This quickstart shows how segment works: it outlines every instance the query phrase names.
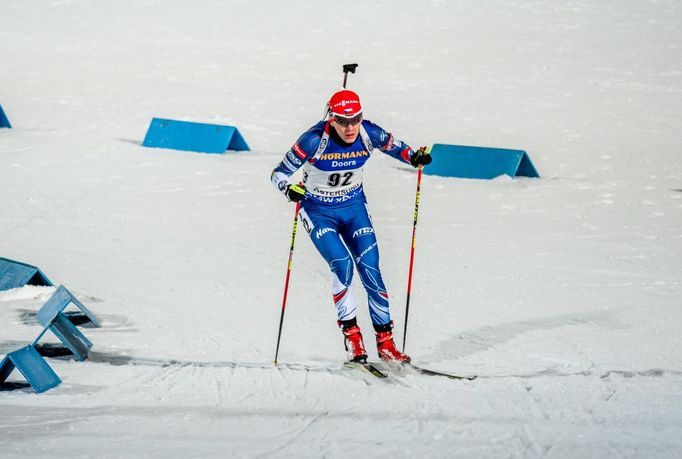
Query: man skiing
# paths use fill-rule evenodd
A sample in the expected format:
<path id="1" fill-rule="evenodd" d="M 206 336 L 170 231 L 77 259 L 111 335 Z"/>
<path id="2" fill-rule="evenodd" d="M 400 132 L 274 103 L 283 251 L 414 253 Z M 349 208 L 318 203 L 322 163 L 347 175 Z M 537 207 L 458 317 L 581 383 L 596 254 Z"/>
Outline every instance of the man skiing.
<path id="1" fill-rule="evenodd" d="M 409 363 L 411 358 L 396 348 L 392 333 L 393 323 L 390 317 L 388 295 L 381 276 L 377 241 L 366 204 L 362 178 L 363 166 L 374 150 L 378 149 L 400 161 L 416 167 L 429 164 L 432 159 L 424 147 L 415 151 L 380 127 L 363 118 L 360 100 L 355 92 L 344 89 L 331 96 L 325 118 L 303 133 L 271 174 L 271 181 L 290 201 L 301 202 L 300 219 L 315 246 L 330 267 L 332 275 L 332 294 L 349 361 L 366 361 L 367 353 L 356 317 L 356 303 L 351 288 L 354 264 L 367 293 L 370 317 L 375 330 L 378 354 L 382 360 L 393 363 Z M 303 166 L 302 184 L 289 183 L 289 178 Z"/>

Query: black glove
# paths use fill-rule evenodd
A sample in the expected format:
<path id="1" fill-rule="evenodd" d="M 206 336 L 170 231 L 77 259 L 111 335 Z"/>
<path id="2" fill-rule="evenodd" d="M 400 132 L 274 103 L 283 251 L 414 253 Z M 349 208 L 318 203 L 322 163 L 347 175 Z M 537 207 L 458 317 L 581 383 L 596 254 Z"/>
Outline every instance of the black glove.
<path id="1" fill-rule="evenodd" d="M 305 186 L 301 185 L 293 184 L 289 184 L 285 189 L 285 194 L 290 202 L 297 202 L 301 200 L 305 197 L 306 190 Z"/>
<path id="2" fill-rule="evenodd" d="M 432 162 L 432 158 L 430 154 L 430 149 L 426 147 L 422 147 L 415 151 L 410 158 L 410 162 L 413 167 L 424 166 L 429 164 Z"/>

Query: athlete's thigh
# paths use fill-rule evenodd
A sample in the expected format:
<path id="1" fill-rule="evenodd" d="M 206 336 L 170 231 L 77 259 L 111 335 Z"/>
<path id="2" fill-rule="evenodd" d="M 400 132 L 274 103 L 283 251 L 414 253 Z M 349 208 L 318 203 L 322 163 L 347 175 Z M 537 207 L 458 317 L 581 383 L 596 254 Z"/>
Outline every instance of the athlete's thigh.
<path id="1" fill-rule="evenodd" d="M 372 222 L 367 209 L 364 203 L 361 205 L 352 206 L 345 215 L 344 224 L 341 228 L 342 237 L 352 254 L 357 264 L 363 260 L 367 263 L 371 259 L 370 265 L 378 264 L 378 250 L 377 241 Z"/>
<path id="2" fill-rule="evenodd" d="M 317 212 L 313 209 L 307 209 L 301 208 L 300 213 L 300 218 L 303 226 L 308 233 L 313 243 L 323 258 L 324 258 L 330 266 L 334 260 L 342 259 L 348 257 L 349 253 L 341 239 L 339 232 L 339 222 L 331 215 L 327 215 Z"/>

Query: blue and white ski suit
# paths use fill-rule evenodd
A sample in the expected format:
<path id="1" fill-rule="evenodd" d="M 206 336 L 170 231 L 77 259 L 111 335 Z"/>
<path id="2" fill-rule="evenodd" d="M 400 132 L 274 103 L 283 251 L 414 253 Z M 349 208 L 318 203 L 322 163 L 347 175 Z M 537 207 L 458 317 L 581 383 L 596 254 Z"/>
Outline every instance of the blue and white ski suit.
<path id="1" fill-rule="evenodd" d="M 356 304 L 351 288 L 354 263 L 367 293 L 371 320 L 375 327 L 390 324 L 390 317 L 388 296 L 379 267 L 379 252 L 372 222 L 367 209 L 362 179 L 363 167 L 375 148 L 409 165 L 413 151 L 409 146 L 398 140 L 385 130 L 369 121 L 363 120 L 357 139 L 351 145 L 342 141 L 328 121 L 321 121 L 302 134 L 298 140 L 271 174 L 271 182 L 284 194 L 291 175 L 303 166 L 303 183 L 307 190 L 305 199 L 301 201 L 300 220 L 316 248 L 328 264 L 332 273 L 332 293 L 339 321 L 347 321 L 356 317 Z"/>

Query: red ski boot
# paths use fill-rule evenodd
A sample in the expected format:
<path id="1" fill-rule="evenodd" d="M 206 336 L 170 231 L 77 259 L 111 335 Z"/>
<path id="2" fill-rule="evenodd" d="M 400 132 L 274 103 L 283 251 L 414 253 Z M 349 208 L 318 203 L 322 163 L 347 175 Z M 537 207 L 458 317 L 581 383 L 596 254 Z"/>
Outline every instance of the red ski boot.
<path id="1" fill-rule="evenodd" d="M 342 330 L 344 337 L 344 342 L 346 350 L 348 353 L 348 360 L 356 362 L 366 361 L 367 357 L 367 353 L 364 344 L 360 329 L 356 324 L 349 326 L 342 326 Z"/>
<path id="2" fill-rule="evenodd" d="M 393 340 L 393 335 L 391 330 L 392 326 L 392 321 L 385 331 L 376 331 L 377 347 L 379 357 L 386 362 L 394 364 L 401 363 L 408 363 L 412 360 L 409 356 L 401 352 L 397 349 Z"/>

